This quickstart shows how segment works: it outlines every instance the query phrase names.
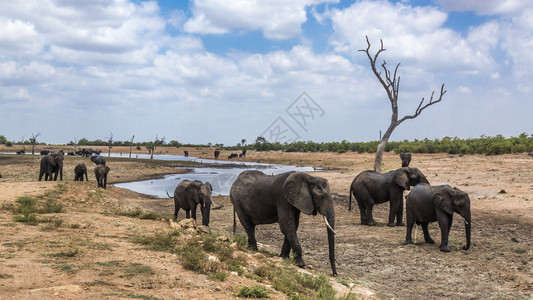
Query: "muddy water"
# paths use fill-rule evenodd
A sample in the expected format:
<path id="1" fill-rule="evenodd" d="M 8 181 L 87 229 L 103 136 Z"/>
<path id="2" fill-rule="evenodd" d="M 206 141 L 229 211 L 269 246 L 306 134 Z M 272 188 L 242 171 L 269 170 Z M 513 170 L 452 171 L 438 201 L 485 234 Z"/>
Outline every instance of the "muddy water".
<path id="1" fill-rule="evenodd" d="M 114 184 L 116 187 L 124 188 L 141 193 L 154 196 L 158 198 L 166 198 L 168 194 L 173 195 L 174 190 L 181 181 L 186 179 L 191 180 L 209 181 L 213 187 L 213 195 L 229 195 L 231 186 L 241 172 L 245 170 L 259 170 L 266 174 L 278 174 L 291 171 L 295 171 L 306 172 L 315 171 L 314 167 L 305 167 L 289 166 L 248 162 L 242 162 L 220 161 L 190 157 L 170 155 L 154 155 L 154 159 L 169 160 L 187 160 L 208 163 L 223 163 L 225 167 L 192 168 L 191 172 L 183 174 L 174 174 L 168 175 L 163 178 Z M 233 165 L 228 168 L 228 164 Z"/>

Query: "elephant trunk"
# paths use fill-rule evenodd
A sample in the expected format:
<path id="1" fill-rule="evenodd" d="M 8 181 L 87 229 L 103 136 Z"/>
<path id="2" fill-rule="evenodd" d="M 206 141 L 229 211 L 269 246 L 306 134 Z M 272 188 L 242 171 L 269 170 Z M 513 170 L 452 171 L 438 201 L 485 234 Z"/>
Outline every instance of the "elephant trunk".
<path id="1" fill-rule="evenodd" d="M 466 244 L 463 248 L 463 250 L 467 250 L 470 248 L 471 244 L 471 215 L 469 211 L 463 218 L 464 218 L 465 226 Z"/>
<path id="2" fill-rule="evenodd" d="M 209 226 L 210 218 L 210 211 L 211 205 L 202 205 L 201 207 L 202 221 L 202 225 L 207 226 Z"/>
<path id="3" fill-rule="evenodd" d="M 328 241 L 329 249 L 329 258 L 332 270 L 333 275 L 337 275 L 335 260 L 335 234 L 336 234 L 334 230 L 335 226 L 335 215 L 333 210 L 333 206 L 326 214 L 324 214 L 324 218 L 327 228 Z"/>

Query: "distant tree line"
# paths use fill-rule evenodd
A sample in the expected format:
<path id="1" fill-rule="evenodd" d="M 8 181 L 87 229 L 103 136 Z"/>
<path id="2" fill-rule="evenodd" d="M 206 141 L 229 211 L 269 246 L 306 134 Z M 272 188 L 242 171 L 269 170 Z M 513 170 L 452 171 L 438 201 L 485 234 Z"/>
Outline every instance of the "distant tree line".
<path id="1" fill-rule="evenodd" d="M 455 137 L 445 137 L 441 139 L 428 139 L 409 141 L 389 141 L 386 146 L 385 151 L 399 153 L 403 152 L 420 153 L 478 154 L 495 155 L 513 153 L 533 152 L 533 136 L 523 133 L 518 136 L 509 138 L 499 135 L 492 137 L 484 135 L 478 138 L 462 139 Z M 211 147 L 215 149 L 234 150 L 244 149 L 262 151 L 307 152 L 332 152 L 343 153 L 347 152 L 368 153 L 375 153 L 380 141 L 360 142 L 351 142 L 344 140 L 340 142 L 326 142 L 300 141 L 282 144 L 278 142 L 274 143 L 269 142 L 263 137 L 257 137 L 254 143 L 249 144 L 239 143 L 234 146 L 224 146 L 224 144 L 196 144 L 180 143 L 175 140 L 164 142 L 158 147 Z M 71 141 L 67 144 L 80 147 L 101 146 L 108 146 L 110 141 L 97 139 L 93 141 L 82 138 L 75 143 Z M 132 143 L 137 149 L 151 147 L 154 141 Z M 113 141 L 111 146 L 130 146 L 131 141 Z M 11 147 L 14 143 L 7 140 L 4 135 L 0 135 L 0 143 Z M 41 142 L 36 144 L 46 144 Z"/>
<path id="2" fill-rule="evenodd" d="M 533 135 L 528 136 L 525 132 L 516 137 L 505 138 L 501 135 L 491 137 L 483 135 L 479 138 L 464 139 L 447 137 L 440 139 L 429 139 L 409 141 L 389 141 L 386 146 L 385 151 L 388 152 L 393 151 L 396 153 L 406 152 L 417 153 L 438 153 L 461 154 L 478 154 L 495 155 L 513 153 L 533 152 Z M 306 142 L 302 141 L 294 142 L 289 144 L 271 143 L 262 137 L 258 137 L 254 144 L 248 145 L 245 148 L 261 151 L 276 150 L 281 150 L 287 152 L 333 152 L 342 153 L 347 152 L 370 153 L 375 153 L 380 141 L 360 142 L 349 142 L 345 140 L 338 142 L 324 142 L 320 143 L 309 141 Z"/>

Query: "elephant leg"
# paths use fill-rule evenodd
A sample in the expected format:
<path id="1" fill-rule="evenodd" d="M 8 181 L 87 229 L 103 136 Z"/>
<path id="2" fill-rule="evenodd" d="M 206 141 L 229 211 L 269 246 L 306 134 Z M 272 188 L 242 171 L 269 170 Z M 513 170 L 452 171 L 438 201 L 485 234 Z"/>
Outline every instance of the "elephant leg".
<path id="1" fill-rule="evenodd" d="M 428 228 L 428 222 L 426 222 L 421 224 L 423 229 L 424 237 L 425 242 L 427 243 L 434 244 L 435 242 L 430 236 Z"/>
<path id="2" fill-rule="evenodd" d="M 196 205 L 192 205 L 191 208 L 191 218 L 195 220 L 196 222 L 196 217 L 197 207 Z"/>
<path id="3" fill-rule="evenodd" d="M 415 223 L 414 218 L 408 214 L 407 215 L 407 220 L 406 235 L 406 239 L 404 243 L 405 244 L 413 244 L 412 237 L 412 229 Z"/>
<path id="4" fill-rule="evenodd" d="M 107 181 L 107 175 L 105 175 L 103 181 L 103 188 L 106 189 Z"/>
<path id="5" fill-rule="evenodd" d="M 284 258 L 285 259 L 289 257 L 291 246 L 290 248 L 290 244 L 288 239 L 285 235 L 284 240 L 283 245 L 282 245 L 280 257 Z"/>
<path id="6" fill-rule="evenodd" d="M 302 250 L 301 246 L 297 237 L 297 232 L 299 217 L 299 211 L 290 216 L 280 216 L 280 221 L 279 223 L 281 232 L 283 233 L 290 246 L 292 249 L 295 256 L 295 260 L 296 264 L 300 267 L 304 267 L 305 265 L 302 256 Z"/>
<path id="7" fill-rule="evenodd" d="M 369 226 L 373 226 L 377 225 L 377 223 L 373 218 L 373 209 L 374 203 L 372 202 L 371 204 L 367 206 L 366 210 L 366 215 L 367 225 Z"/>
<path id="8" fill-rule="evenodd" d="M 191 217 L 190 212 L 190 210 L 185 209 L 186 215 L 186 219 L 189 219 Z"/>
<path id="9" fill-rule="evenodd" d="M 175 208 L 173 218 L 174 216 L 174 220 L 177 220 L 178 214 L 180 208 L 176 202 L 178 201 L 175 201 Z"/>
<path id="10" fill-rule="evenodd" d="M 446 252 L 450 252 L 450 249 L 448 245 L 448 238 L 451 225 L 452 218 L 445 213 L 441 213 L 446 215 L 441 217 L 443 218 L 438 218 L 439 222 L 439 226 L 441 231 L 441 238 L 440 251 Z"/>
<path id="11" fill-rule="evenodd" d="M 399 203 L 397 207 L 396 222 L 396 226 L 405 226 L 405 224 L 403 222 L 403 205 L 404 207 L 403 195 L 401 195 Z"/>
<path id="12" fill-rule="evenodd" d="M 362 203 L 358 201 L 357 201 L 360 213 L 361 225 L 367 225 L 366 213 L 366 209 Z"/>

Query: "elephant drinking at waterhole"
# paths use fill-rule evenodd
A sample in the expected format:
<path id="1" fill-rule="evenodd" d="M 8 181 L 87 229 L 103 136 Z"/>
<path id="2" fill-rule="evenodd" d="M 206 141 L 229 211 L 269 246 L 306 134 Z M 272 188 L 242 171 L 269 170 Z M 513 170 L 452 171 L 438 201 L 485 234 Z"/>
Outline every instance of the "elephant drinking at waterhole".
<path id="1" fill-rule="evenodd" d="M 235 212 L 238 217 L 248 236 L 248 245 L 254 250 L 258 250 L 255 235 L 255 225 L 278 223 L 281 231 L 284 236 L 284 240 L 280 256 L 284 258 L 288 258 L 291 248 L 295 256 L 295 260 L 298 266 L 305 267 L 302 257 L 302 249 L 297 237 L 297 231 L 299 224 L 300 213 L 302 212 L 308 215 L 320 213 L 324 218 L 327 228 L 329 251 L 329 258 L 333 274 L 337 275 L 335 261 L 335 213 L 328 181 L 324 178 L 312 176 L 306 173 L 290 172 L 277 175 L 268 175 L 256 170 L 248 170 L 241 173 L 233 184 L 230 191 L 230 198 L 234 208 L 234 233 L 236 228 Z"/>

